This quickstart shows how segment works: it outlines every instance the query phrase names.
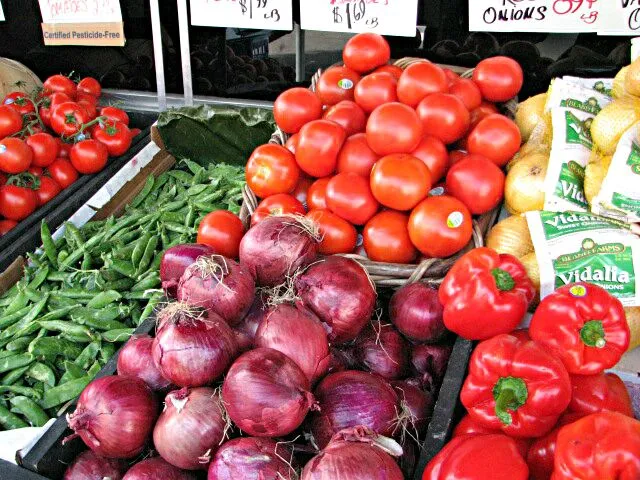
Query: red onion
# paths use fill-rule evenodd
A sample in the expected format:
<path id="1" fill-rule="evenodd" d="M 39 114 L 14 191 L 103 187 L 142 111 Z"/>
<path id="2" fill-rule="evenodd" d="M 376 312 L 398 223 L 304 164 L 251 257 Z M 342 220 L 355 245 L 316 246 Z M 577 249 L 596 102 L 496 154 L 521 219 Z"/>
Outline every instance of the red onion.
<path id="1" fill-rule="evenodd" d="M 425 433 L 433 411 L 434 403 L 434 397 L 429 393 L 406 381 L 395 381 L 390 383 L 396 391 L 400 400 L 401 414 L 401 426 L 403 430 L 407 430 L 411 437 L 417 438 Z"/>
<path id="2" fill-rule="evenodd" d="M 332 373 L 340 371 L 355 369 L 358 363 L 352 348 L 339 348 L 330 347 L 330 352 L 331 358 L 327 372 Z"/>
<path id="3" fill-rule="evenodd" d="M 355 339 L 370 319 L 375 307 L 376 297 L 376 291 L 366 272 L 362 266 L 353 260 L 338 256 L 332 256 L 312 265 L 295 279 L 295 287 L 298 294 L 307 308 L 311 309 L 330 329 L 329 340 L 336 343 L 344 343 Z"/>
<path id="4" fill-rule="evenodd" d="M 145 334 L 132 336 L 119 353 L 117 363 L 117 371 L 119 375 L 130 375 L 141 379 L 154 390 L 165 390 L 170 386 L 170 382 L 163 377 L 153 361 L 152 354 L 152 346 L 155 339 Z"/>
<path id="5" fill-rule="evenodd" d="M 220 316 L 230 325 L 238 324 L 247 313 L 254 299 L 255 291 L 255 284 L 252 276 L 246 268 L 233 260 L 219 255 L 202 256 L 186 269 L 179 282 L 177 294 L 178 300 L 186 303 L 204 308 Z"/>
<path id="6" fill-rule="evenodd" d="M 160 278 L 162 282 L 162 287 L 169 298 L 176 298 L 178 283 L 185 270 L 201 256 L 215 254 L 214 250 L 209 246 L 198 244 L 183 244 L 171 247 L 163 253 L 160 265 Z"/>
<path id="7" fill-rule="evenodd" d="M 67 469 L 63 480 L 102 480 L 105 478 L 112 480 L 119 480 L 123 479 L 123 473 L 126 469 L 126 463 L 122 460 L 104 458 L 95 454 L 92 450 L 88 450 L 81 453 Z"/>
<path id="8" fill-rule="evenodd" d="M 256 333 L 255 342 L 256 347 L 272 348 L 285 354 L 299 366 L 312 384 L 321 378 L 326 373 L 330 359 L 327 335 L 319 319 L 311 312 L 303 306 L 298 307 L 286 304 L 280 304 L 268 310 Z"/>
<path id="9" fill-rule="evenodd" d="M 158 406 L 152 390 L 141 380 L 135 377 L 115 375 L 98 378 L 89 383 L 80 395 L 75 412 L 67 415 L 69 427 L 76 433 L 65 440 L 79 435 L 86 445 L 99 455 L 110 458 L 130 458 L 140 453 L 144 447 L 157 417 Z"/>
<path id="10" fill-rule="evenodd" d="M 245 432 L 254 436 L 267 437 L 284 436 L 300 426 L 310 408 L 314 405 L 314 397 L 309 391 L 310 386 L 308 378 L 295 362 L 279 351 L 269 348 L 258 348 L 241 355 L 230 368 L 223 383 L 222 396 L 230 418 Z"/>
<path id="11" fill-rule="evenodd" d="M 300 268 L 309 264 L 316 259 L 320 240 L 316 225 L 307 221 L 291 216 L 270 216 L 251 228 L 244 236 L 240 244 L 239 254 L 240 262 L 245 265 L 253 275 L 259 285 L 266 286 L 275 286 L 283 283 Z"/>
<path id="12" fill-rule="evenodd" d="M 225 443 L 219 448 L 209 466 L 208 480 L 291 480 L 298 479 L 295 470 L 290 464 L 291 452 L 282 444 L 268 438 L 250 437 L 232 439 Z"/>
<path id="13" fill-rule="evenodd" d="M 267 308 L 264 302 L 262 295 L 258 293 L 255 297 L 254 301 L 249 311 L 241 321 L 233 327 L 240 352 L 246 351 L 253 348 L 256 332 L 265 315 Z"/>
<path id="14" fill-rule="evenodd" d="M 212 382 L 221 376 L 234 359 L 237 352 L 237 345 L 234 333 L 225 321 L 215 314 L 180 303 L 172 303 L 158 313 L 158 330 L 152 348 L 153 360 L 163 376 L 174 384 L 182 387 L 201 386 Z"/>
<path id="15" fill-rule="evenodd" d="M 195 474 L 180 469 L 170 464 L 160 457 L 154 457 L 145 459 L 131 467 L 123 478 L 123 480 L 196 480 Z"/>
<path id="16" fill-rule="evenodd" d="M 165 407 L 156 424 L 153 433 L 154 446 L 164 460 L 177 467 L 188 470 L 206 469 L 208 464 L 219 445 L 223 442 L 228 424 L 225 418 L 223 406 L 219 396 L 214 389 L 206 387 L 189 389 L 185 388 L 170 392 L 165 399 Z"/>
<path id="17" fill-rule="evenodd" d="M 381 325 L 378 321 L 356 340 L 356 353 L 358 360 L 365 370 L 373 372 L 387 379 L 396 379 L 404 377 L 407 371 L 409 362 L 408 353 L 408 346 L 406 342 L 398 332 L 392 325 Z"/>
<path id="18" fill-rule="evenodd" d="M 326 446 L 333 435 L 345 428 L 354 427 L 362 425 L 382 435 L 392 435 L 398 420 L 399 404 L 397 395 L 391 386 L 382 378 L 374 374 L 351 370 L 329 374 L 319 384 L 315 390 L 314 394 L 320 406 L 319 412 L 315 412 L 311 417 L 311 429 L 317 444 L 321 449 Z"/>
<path id="19" fill-rule="evenodd" d="M 378 435 L 362 427 L 342 431 L 334 436 L 324 450 L 308 462 L 302 473 L 301 480 L 345 480 L 368 479 L 393 480 L 405 480 L 402 472 L 390 454 L 397 456 L 402 455 L 402 448 L 395 441 Z"/>
<path id="20" fill-rule="evenodd" d="M 423 283 L 413 283 L 404 286 L 395 292 L 391 299 L 389 307 L 390 319 L 397 329 L 411 340 L 423 342 L 434 342 L 439 340 L 446 331 L 443 320 L 443 308 L 438 298 L 438 290 L 430 287 Z"/>
<path id="21" fill-rule="evenodd" d="M 452 348 L 448 345 L 436 345 L 424 344 L 413 346 L 411 354 L 411 361 L 413 369 L 417 374 L 429 377 L 433 377 L 437 382 L 441 381 L 445 374 Z"/>

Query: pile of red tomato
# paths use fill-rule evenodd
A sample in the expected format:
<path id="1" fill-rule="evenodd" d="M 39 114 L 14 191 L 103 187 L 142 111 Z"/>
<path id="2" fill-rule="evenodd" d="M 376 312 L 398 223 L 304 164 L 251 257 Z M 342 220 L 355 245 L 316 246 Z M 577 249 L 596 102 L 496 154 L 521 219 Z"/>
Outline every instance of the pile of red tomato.
<path id="1" fill-rule="evenodd" d="M 45 80 L 42 91 L 30 95 L 19 91 L 9 93 L 0 103 L 0 236 L 5 234 L 21 221 L 77 180 L 80 174 L 92 174 L 101 171 L 107 163 L 109 157 L 120 156 L 128 150 L 134 137 L 141 131 L 128 128 L 129 120 L 127 113 L 113 106 L 97 107 L 102 88 L 98 81 L 90 77 L 84 78 L 77 83 L 64 75 L 54 75 Z"/>
<path id="2" fill-rule="evenodd" d="M 321 252 L 327 254 L 356 252 L 378 262 L 411 263 L 421 255 L 438 258 L 448 257 L 462 249 L 472 238 L 472 216 L 488 212 L 499 204 L 503 197 L 505 177 L 502 168 L 520 148 L 521 136 L 516 124 L 498 111 L 493 102 L 505 102 L 518 94 L 523 82 L 523 73 L 518 63 L 508 57 L 493 57 L 480 62 L 469 80 L 425 60 L 403 69 L 389 64 L 390 48 L 384 38 L 376 34 L 366 33 L 351 37 L 343 51 L 344 66 L 329 67 L 320 77 L 314 92 L 303 88 L 293 88 L 282 93 L 274 104 L 274 118 L 280 129 L 291 136 L 285 146 L 270 144 L 259 146 L 250 157 L 246 169 L 246 179 L 251 189 L 262 200 L 252 218 L 252 225 L 269 215 L 286 213 L 305 215 L 318 223 L 323 237 Z M 358 245 L 359 230 L 364 241 Z"/>

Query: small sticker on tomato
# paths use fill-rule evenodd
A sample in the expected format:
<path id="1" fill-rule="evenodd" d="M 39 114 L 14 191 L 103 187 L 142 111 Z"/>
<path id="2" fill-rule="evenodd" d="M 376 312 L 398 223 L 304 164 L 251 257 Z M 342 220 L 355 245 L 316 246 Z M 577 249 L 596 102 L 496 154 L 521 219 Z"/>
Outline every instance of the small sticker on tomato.
<path id="1" fill-rule="evenodd" d="M 445 188 L 442 186 L 438 186 L 433 188 L 429 191 L 429 196 L 441 196 L 445 194 Z"/>
<path id="2" fill-rule="evenodd" d="M 457 211 L 453 211 L 447 218 L 447 226 L 450 228 L 458 228 L 463 223 L 464 217 L 462 213 L 462 212 Z"/>
<path id="3" fill-rule="evenodd" d="M 580 298 L 586 296 L 587 292 L 587 290 L 585 286 L 581 285 L 572 285 L 574 286 L 570 287 L 569 292 L 572 296 Z"/>
<path id="4" fill-rule="evenodd" d="M 352 89 L 354 87 L 354 83 L 351 79 L 343 78 L 338 82 L 338 86 L 343 89 L 346 90 Z"/>
<path id="5" fill-rule="evenodd" d="M 0 144 L 0 154 L 4 153 L 7 149 L 6 145 L 2 144 Z"/>

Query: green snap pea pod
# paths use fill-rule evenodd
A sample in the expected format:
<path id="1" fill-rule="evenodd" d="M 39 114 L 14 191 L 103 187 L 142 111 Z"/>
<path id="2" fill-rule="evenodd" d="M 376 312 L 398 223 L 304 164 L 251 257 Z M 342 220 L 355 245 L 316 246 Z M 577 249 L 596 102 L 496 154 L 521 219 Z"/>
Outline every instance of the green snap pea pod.
<path id="1" fill-rule="evenodd" d="M 163 227 L 160 231 L 161 240 L 162 246 L 163 251 L 168 249 L 169 247 L 170 249 L 170 243 L 171 241 L 169 236 L 166 231 Z"/>
<path id="2" fill-rule="evenodd" d="M 10 410 L 14 413 L 18 413 L 24 416 L 33 427 L 42 427 L 49 421 L 49 417 L 39 405 L 31 399 L 25 396 L 17 396 L 10 399 L 10 402 L 13 408 Z"/>
<path id="3" fill-rule="evenodd" d="M 11 340 L 19 338 L 23 336 L 30 335 L 38 331 L 40 327 L 37 321 L 31 321 L 31 322 L 21 328 L 21 329 L 14 333 L 11 339 L 3 339 L 1 343 L 3 345 L 7 345 Z"/>
<path id="4" fill-rule="evenodd" d="M 136 275 L 136 270 L 134 266 L 130 262 L 116 259 L 107 259 L 105 265 L 110 268 L 125 276 L 130 278 L 135 279 Z"/>
<path id="5" fill-rule="evenodd" d="M 64 308 L 71 308 L 77 306 L 78 302 L 71 298 L 56 295 L 57 291 L 53 291 L 51 295 L 50 299 L 47 305 L 49 312 Z"/>
<path id="6" fill-rule="evenodd" d="M 100 270 L 100 274 L 102 278 L 108 282 L 119 280 L 125 277 L 119 273 L 107 268 L 108 267 L 104 267 Z"/>
<path id="7" fill-rule="evenodd" d="M 161 283 L 159 273 L 156 271 L 151 270 L 148 275 L 144 276 L 141 280 L 132 287 L 131 291 L 142 291 L 159 287 Z"/>
<path id="8" fill-rule="evenodd" d="M 20 282 L 16 283 L 9 289 L 0 296 L 0 306 L 5 307 L 9 305 L 13 301 L 14 297 L 18 294 Z"/>
<path id="9" fill-rule="evenodd" d="M 4 318 L 4 316 L 9 315 L 18 311 L 24 308 L 28 304 L 28 300 L 27 296 L 24 291 L 24 289 L 21 289 L 11 302 L 5 309 L 2 314 Z"/>
<path id="10" fill-rule="evenodd" d="M 105 241 L 109 239 L 119 231 L 137 223 L 145 214 L 141 212 L 134 212 L 122 217 L 111 227 L 107 229 L 104 233 L 104 237 Z"/>
<path id="11" fill-rule="evenodd" d="M 64 333 L 61 333 L 62 338 L 63 338 L 72 342 L 77 343 L 85 343 L 83 344 L 89 343 L 93 341 L 94 337 L 88 337 L 85 335 L 79 335 L 67 332 L 63 332 Z"/>
<path id="12" fill-rule="evenodd" d="M 54 371 L 47 365 L 40 362 L 36 362 L 31 365 L 26 373 L 27 376 L 36 380 L 42 382 L 47 385 L 53 387 L 56 383 L 56 379 Z"/>
<path id="13" fill-rule="evenodd" d="M 98 374 L 101 369 L 101 364 L 97 361 L 91 365 L 91 366 L 87 372 L 88 376 L 93 379 Z"/>
<path id="14" fill-rule="evenodd" d="M 81 264 L 81 269 L 84 270 L 88 270 L 91 268 L 92 264 L 92 258 L 90 254 L 86 251 L 85 251 L 83 255 L 83 260 Z"/>
<path id="15" fill-rule="evenodd" d="M 161 207 L 162 211 L 165 212 L 175 211 L 180 209 L 186 205 L 187 204 L 187 200 L 185 199 L 181 199 L 183 200 L 178 200 L 166 203 L 166 204 Z"/>
<path id="16" fill-rule="evenodd" d="M 112 255 L 115 258 L 122 260 L 130 259 L 136 245 L 136 241 L 134 243 L 121 248 L 115 249 L 113 250 Z"/>
<path id="17" fill-rule="evenodd" d="M 41 327 L 51 331 L 56 331 L 62 333 L 89 339 L 95 338 L 93 332 L 86 327 L 66 321 L 58 320 L 52 320 L 50 321 L 38 321 L 38 323 Z"/>
<path id="18" fill-rule="evenodd" d="M 33 303 L 35 303 L 39 302 L 42 298 L 42 294 L 36 291 L 29 287 L 25 287 L 24 292 L 28 299 Z"/>
<path id="19" fill-rule="evenodd" d="M 68 229 L 70 233 L 73 240 L 78 248 L 83 248 L 86 241 L 80 230 L 74 224 L 70 222 L 65 222 L 65 234 Z"/>
<path id="20" fill-rule="evenodd" d="M 151 192 L 153 189 L 155 181 L 153 175 L 148 176 L 142 189 L 139 193 L 130 204 L 134 208 L 139 206 Z"/>
<path id="21" fill-rule="evenodd" d="M 213 211 L 218 210 L 223 208 L 220 204 L 210 203 L 204 203 L 200 201 L 194 202 L 194 206 L 198 212 L 202 212 L 205 215 Z"/>
<path id="22" fill-rule="evenodd" d="M 143 230 L 138 227 L 135 228 L 135 229 L 131 231 L 126 233 L 119 237 L 117 238 L 124 244 L 122 245 L 127 245 L 134 241 L 138 239 L 143 232 Z"/>
<path id="23" fill-rule="evenodd" d="M 23 367 L 29 365 L 35 361 L 35 356 L 30 353 L 21 353 L 13 356 L 7 357 L 0 359 L 0 373 L 4 373 L 17 368 Z"/>
<path id="24" fill-rule="evenodd" d="M 224 191 L 222 190 L 217 190 L 209 194 L 201 196 L 197 199 L 197 201 L 205 204 L 211 203 L 220 199 L 224 197 Z"/>
<path id="25" fill-rule="evenodd" d="M 107 282 L 104 286 L 105 289 L 123 292 L 125 291 L 129 291 L 135 283 L 134 279 L 128 278 L 123 278 L 109 282 Z"/>
<path id="26" fill-rule="evenodd" d="M 68 288 L 54 291 L 50 294 L 53 296 L 60 297 L 64 297 L 80 301 L 84 300 L 86 302 L 90 301 L 96 294 L 88 290 L 77 288 Z"/>
<path id="27" fill-rule="evenodd" d="M 67 375 L 67 378 L 75 379 L 76 378 L 80 378 L 88 374 L 81 366 L 80 366 L 71 361 L 64 361 L 65 374 Z"/>
<path id="28" fill-rule="evenodd" d="M 165 222 L 164 225 L 167 230 L 177 233 L 186 234 L 191 234 L 193 233 L 193 229 L 189 227 L 185 227 L 184 225 L 178 223 L 170 222 Z"/>
<path id="29" fill-rule="evenodd" d="M 86 346 L 82 352 L 74 361 L 75 364 L 84 369 L 88 368 L 90 364 L 94 362 L 100 350 L 101 346 L 101 342 L 95 341 Z"/>
<path id="30" fill-rule="evenodd" d="M 158 252 L 155 253 L 154 258 L 151 264 L 150 269 L 154 270 L 155 271 L 159 271 L 162 258 L 164 251 L 165 250 Z M 170 244 L 170 246 L 175 246 L 172 244 Z"/>
<path id="31" fill-rule="evenodd" d="M 195 162 L 191 160 L 187 159 L 181 159 L 180 163 L 185 165 L 194 175 L 204 170 L 202 166 Z"/>
<path id="32" fill-rule="evenodd" d="M 42 393 L 35 387 L 28 387 L 21 385 L 0 385 L 0 393 L 10 393 L 14 394 L 27 396 L 34 399 L 38 400 L 42 398 Z"/>
<path id="33" fill-rule="evenodd" d="M 162 291 L 158 289 L 150 289 L 142 291 L 133 291 L 124 294 L 124 298 L 128 300 L 146 300 L 150 299 L 153 295 L 158 293 L 162 293 Z M 1 339 L 1 334 L 0 337 Z"/>
<path id="34" fill-rule="evenodd" d="M 66 317 L 69 313 L 78 308 L 77 304 L 61 307 L 51 311 L 39 318 L 40 321 L 58 320 Z"/>
<path id="35" fill-rule="evenodd" d="M 151 316 L 155 309 L 162 299 L 162 293 L 155 293 L 149 300 L 147 304 L 143 310 L 137 324 L 138 325 L 142 324 L 145 320 Z"/>
<path id="36" fill-rule="evenodd" d="M 98 330 L 110 330 L 117 329 L 126 328 L 128 327 L 124 324 L 115 320 L 101 320 L 94 317 L 90 315 L 86 316 L 73 316 L 72 319 L 78 323 L 92 328 Z"/>
<path id="37" fill-rule="evenodd" d="M 47 258 L 53 267 L 57 269 L 58 255 L 57 248 L 53 239 L 49 228 L 46 222 L 42 219 L 40 232 L 41 234 L 41 239 L 43 243 L 43 249 Z"/>
<path id="38" fill-rule="evenodd" d="M 52 272 L 50 271 L 47 276 L 46 280 L 50 282 L 68 282 L 72 280 L 75 273 L 55 271 Z"/>
<path id="39" fill-rule="evenodd" d="M 0 329 L 6 328 L 14 324 L 24 317 L 34 307 L 30 306 L 27 306 L 11 314 L 5 315 L 3 314 L 0 318 Z"/>
<path id="40" fill-rule="evenodd" d="M 15 336 L 19 334 L 24 335 L 37 331 L 37 329 L 25 334 L 25 330 L 31 330 L 30 325 L 31 327 L 33 321 L 42 311 L 48 300 L 48 295 L 47 293 L 43 299 L 42 299 L 30 309 L 28 313 L 23 316 L 18 322 L 13 324 L 0 333 L 0 340 L 12 339 Z"/>
<path id="41" fill-rule="evenodd" d="M 46 266 L 38 270 L 32 281 L 28 285 L 27 289 L 31 289 L 34 290 L 38 289 L 47 278 L 49 270 L 50 269 Z"/>
<path id="42" fill-rule="evenodd" d="M 68 257 L 63 261 L 59 263 L 59 269 L 63 271 L 69 267 L 74 264 L 83 257 L 85 250 L 90 250 L 99 244 L 106 236 L 105 231 L 90 238 L 86 243 L 83 248 L 79 248 L 70 253 Z"/>
<path id="43" fill-rule="evenodd" d="M 115 344 L 111 343 L 107 343 L 105 344 L 104 344 L 99 353 L 99 357 L 102 364 L 106 364 L 109 359 L 115 354 L 116 348 Z"/>
<path id="44" fill-rule="evenodd" d="M 87 303 L 87 307 L 95 309 L 103 308 L 116 301 L 120 300 L 123 296 L 115 290 L 107 290 L 96 295 L 92 300 Z"/>
<path id="45" fill-rule="evenodd" d="M 208 187 L 208 185 L 204 184 L 197 184 L 189 187 L 186 192 L 187 196 L 191 197 L 201 195 Z"/>
<path id="46" fill-rule="evenodd" d="M 81 354 L 82 349 L 75 343 L 59 337 L 43 337 L 33 341 L 29 346 L 28 352 L 38 357 L 54 357 L 61 355 L 68 359 L 76 359 Z"/>
<path id="47" fill-rule="evenodd" d="M 34 335 L 32 336 L 27 336 L 19 338 L 8 343 L 5 347 L 7 351 L 20 352 L 25 351 L 28 347 L 28 345 L 37 337 Z"/>
<path id="48" fill-rule="evenodd" d="M 44 392 L 40 405 L 42 408 L 47 409 L 57 406 L 77 397 L 92 379 L 88 376 L 83 376 L 83 377 L 63 383 Z"/>
<path id="49" fill-rule="evenodd" d="M 9 430 L 29 427 L 29 425 L 19 417 L 13 413 L 3 406 L 0 406 L 0 424 L 4 429 Z"/>
<path id="50" fill-rule="evenodd" d="M 12 370 L 5 374 L 0 380 L 0 384 L 5 385 L 12 385 L 22 379 L 26 372 L 29 370 L 30 366 L 26 366 L 20 367 Z"/>
<path id="51" fill-rule="evenodd" d="M 133 266 L 137 268 L 144 254 L 146 246 L 148 243 L 152 235 L 151 233 L 146 233 L 136 242 L 135 247 L 132 253 L 131 258 L 131 262 Z"/>
<path id="52" fill-rule="evenodd" d="M 158 236 L 154 234 L 149 240 L 146 246 L 143 254 L 139 264 L 137 267 L 136 273 L 139 274 L 146 271 L 153 259 L 154 254 L 158 244 Z"/>
<path id="53" fill-rule="evenodd" d="M 195 217 L 195 210 L 194 206 L 190 206 L 184 221 L 184 222 L 183 226 L 191 228 L 193 225 L 193 221 Z"/>
<path id="54" fill-rule="evenodd" d="M 133 333 L 135 329 L 133 328 L 126 328 L 124 329 L 120 329 L 110 330 L 102 333 L 102 339 L 108 342 L 123 342 L 130 338 Z"/>
<path id="55" fill-rule="evenodd" d="M 66 245 L 72 250 L 76 249 L 81 247 L 79 246 L 75 240 L 72 235 L 70 229 L 69 229 L 65 227 L 64 234 L 63 236 L 65 240 Z"/>
<path id="56" fill-rule="evenodd" d="M 1 350 L 0 353 L 0 359 L 1 359 L 15 355 L 16 355 L 16 352 L 4 350 Z"/>
<path id="57" fill-rule="evenodd" d="M 60 265 L 66 261 L 69 256 L 69 252 L 66 250 L 61 250 L 58 252 L 57 261 L 58 265 Z"/>
<path id="58" fill-rule="evenodd" d="M 170 170 L 168 173 L 170 176 L 183 183 L 191 183 L 193 177 L 194 176 L 182 170 Z"/>
<path id="59" fill-rule="evenodd" d="M 27 253 L 27 258 L 31 264 L 32 263 L 35 267 L 39 268 L 43 266 L 43 263 L 41 259 L 37 254 L 33 253 Z"/>
<path id="60" fill-rule="evenodd" d="M 160 220 L 164 222 L 168 221 L 176 223 L 182 222 L 184 218 L 183 214 L 179 212 L 170 211 L 166 211 L 161 214 Z"/>

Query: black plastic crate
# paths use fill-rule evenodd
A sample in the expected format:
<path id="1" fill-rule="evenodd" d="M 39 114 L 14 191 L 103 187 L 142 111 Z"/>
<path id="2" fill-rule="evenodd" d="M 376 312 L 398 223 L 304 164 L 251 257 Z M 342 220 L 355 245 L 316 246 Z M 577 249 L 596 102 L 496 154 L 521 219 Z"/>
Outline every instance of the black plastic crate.
<path id="1" fill-rule="evenodd" d="M 3 460 L 0 460 L 0 479 L 5 480 L 48 480 L 42 476 Z"/>

